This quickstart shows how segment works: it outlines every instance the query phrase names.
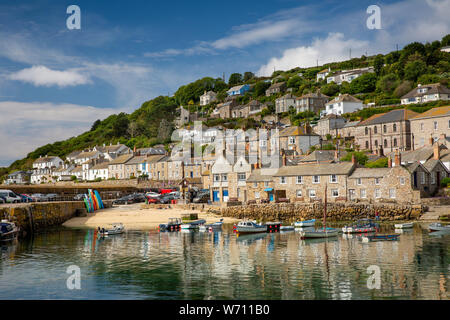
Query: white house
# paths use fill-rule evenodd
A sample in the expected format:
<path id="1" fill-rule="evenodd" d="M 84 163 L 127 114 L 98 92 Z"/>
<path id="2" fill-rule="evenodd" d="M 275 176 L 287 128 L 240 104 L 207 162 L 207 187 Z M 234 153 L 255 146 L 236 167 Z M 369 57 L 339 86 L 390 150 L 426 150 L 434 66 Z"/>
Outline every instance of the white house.
<path id="1" fill-rule="evenodd" d="M 349 83 L 353 81 L 353 80 L 366 73 L 373 73 L 375 68 L 371 67 L 366 67 L 368 68 L 363 68 L 348 70 L 343 70 L 336 73 L 328 77 L 327 78 L 327 83 L 335 82 L 335 83 L 340 85 L 341 83 L 345 81 Z"/>
<path id="2" fill-rule="evenodd" d="M 316 81 L 318 82 L 322 80 L 325 80 L 328 75 L 331 72 L 330 69 L 325 69 L 317 73 L 316 77 Z"/>
<path id="3" fill-rule="evenodd" d="M 91 167 L 88 171 L 88 179 L 86 180 L 95 180 L 99 178 L 101 178 L 103 180 L 107 180 L 108 178 L 108 174 L 109 162 L 104 162 Z"/>
<path id="4" fill-rule="evenodd" d="M 424 103 L 431 101 L 446 100 L 450 100 L 450 89 L 443 85 L 439 83 L 424 85 L 419 84 L 417 88 L 414 89 L 405 95 L 401 97 L 401 104 L 403 105 L 405 104 Z"/>
<path id="5" fill-rule="evenodd" d="M 200 96 L 200 105 L 203 106 L 208 104 L 218 99 L 216 97 L 217 95 L 215 92 L 211 91 L 206 92 L 206 90 L 203 95 Z"/>
<path id="6" fill-rule="evenodd" d="M 363 108 L 363 104 L 362 101 L 348 94 L 339 94 L 339 96 L 328 102 L 325 106 L 325 114 L 328 115 L 333 114 L 337 115 L 341 115 L 346 113 L 350 113 Z"/>
<path id="7" fill-rule="evenodd" d="M 100 151 L 93 149 L 89 149 L 83 151 L 76 157 L 74 161 L 76 165 L 81 165 L 93 159 L 97 159 L 101 157 L 102 153 Z"/>
<path id="8" fill-rule="evenodd" d="M 62 159 L 56 156 L 44 156 L 46 157 L 39 156 L 41 157 L 34 161 L 33 165 L 33 169 L 44 169 L 48 168 L 48 169 L 61 167 L 60 166 L 64 163 Z"/>

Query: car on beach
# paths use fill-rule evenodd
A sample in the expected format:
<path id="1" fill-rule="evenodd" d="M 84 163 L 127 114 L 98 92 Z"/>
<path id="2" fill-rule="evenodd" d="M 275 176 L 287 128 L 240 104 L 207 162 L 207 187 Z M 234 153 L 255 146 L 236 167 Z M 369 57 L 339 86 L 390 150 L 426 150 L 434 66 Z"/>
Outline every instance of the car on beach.
<path id="1" fill-rule="evenodd" d="M 113 204 L 129 204 L 136 203 L 145 202 L 146 198 L 145 195 L 138 193 L 134 193 L 115 200 L 114 199 Z"/>
<path id="2" fill-rule="evenodd" d="M 0 192 L 0 196 L 5 199 L 6 202 L 9 203 L 20 203 L 22 202 L 22 198 L 18 195 L 13 192 L 14 191 L 3 189 L 1 189 Z"/>
<path id="3" fill-rule="evenodd" d="M 157 197 L 161 196 L 161 194 L 154 192 L 148 192 L 144 195 L 147 197 Z"/>

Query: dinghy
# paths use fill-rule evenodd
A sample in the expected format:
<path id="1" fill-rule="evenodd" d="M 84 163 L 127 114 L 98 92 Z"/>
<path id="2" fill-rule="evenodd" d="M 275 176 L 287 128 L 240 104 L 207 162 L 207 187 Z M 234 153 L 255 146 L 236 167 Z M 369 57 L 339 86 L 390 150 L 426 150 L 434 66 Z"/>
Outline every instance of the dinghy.
<path id="1" fill-rule="evenodd" d="M 395 241 L 399 239 L 400 235 L 398 234 L 392 234 L 388 235 L 375 235 L 363 236 L 362 239 L 363 242 L 383 241 Z"/>
<path id="2" fill-rule="evenodd" d="M 294 225 L 296 227 L 300 227 L 298 228 L 305 227 L 310 227 L 315 225 L 316 219 L 310 219 L 312 220 L 299 221 L 295 222 Z"/>
<path id="3" fill-rule="evenodd" d="M 3 241 L 10 241 L 16 239 L 17 239 L 20 230 L 19 229 L 14 223 L 7 220 L 1 220 L 0 227 L 0 240 Z"/>
<path id="4" fill-rule="evenodd" d="M 449 231 L 450 233 L 450 225 L 443 225 L 440 223 L 433 223 L 429 225 L 429 230 L 432 231 Z"/>
<path id="5" fill-rule="evenodd" d="M 235 229 L 237 233 L 242 234 L 257 233 L 266 232 L 267 230 L 267 225 L 256 224 L 256 222 L 252 221 L 243 221 L 239 222 Z"/>
<path id="6" fill-rule="evenodd" d="M 198 229 L 200 225 L 202 225 L 207 221 L 203 219 L 198 219 L 200 220 L 197 220 L 182 224 L 181 227 L 182 230 L 193 229 Z"/>
<path id="7" fill-rule="evenodd" d="M 199 231 L 203 232 L 210 231 L 215 231 L 221 229 L 223 224 L 223 219 L 220 219 L 220 221 L 210 224 L 204 225 L 200 225 L 199 230 Z"/>
<path id="8" fill-rule="evenodd" d="M 180 218 L 169 218 L 169 220 L 167 224 L 160 224 L 159 226 L 159 230 L 162 231 L 174 231 L 179 230 L 182 223 Z"/>
<path id="9" fill-rule="evenodd" d="M 354 223 L 353 225 L 349 226 L 345 226 L 342 228 L 342 232 L 345 233 L 367 233 L 376 232 L 376 226 L 374 222 L 370 219 L 361 219 Z"/>
<path id="10" fill-rule="evenodd" d="M 404 229 L 413 228 L 414 224 L 413 222 L 409 222 L 411 223 L 395 224 L 395 229 Z"/>
<path id="11" fill-rule="evenodd" d="M 124 232 L 125 231 L 124 227 L 122 223 L 116 223 L 112 224 L 112 229 L 107 229 L 98 227 L 99 236 L 100 235 L 102 236 L 107 235 L 111 235 L 120 234 Z"/>

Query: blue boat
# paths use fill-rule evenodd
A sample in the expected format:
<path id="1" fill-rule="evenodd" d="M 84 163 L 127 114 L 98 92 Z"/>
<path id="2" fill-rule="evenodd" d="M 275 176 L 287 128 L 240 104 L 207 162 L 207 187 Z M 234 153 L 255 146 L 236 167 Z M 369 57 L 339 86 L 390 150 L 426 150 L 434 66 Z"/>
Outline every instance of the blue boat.
<path id="1" fill-rule="evenodd" d="M 399 239 L 400 235 L 398 234 L 392 234 L 388 235 L 373 235 L 363 236 L 362 239 L 363 242 L 383 241 L 395 241 Z"/>
<path id="2" fill-rule="evenodd" d="M 294 226 L 297 227 L 310 227 L 315 225 L 316 219 L 312 219 L 310 220 L 302 221 L 298 221 L 294 223 Z"/>

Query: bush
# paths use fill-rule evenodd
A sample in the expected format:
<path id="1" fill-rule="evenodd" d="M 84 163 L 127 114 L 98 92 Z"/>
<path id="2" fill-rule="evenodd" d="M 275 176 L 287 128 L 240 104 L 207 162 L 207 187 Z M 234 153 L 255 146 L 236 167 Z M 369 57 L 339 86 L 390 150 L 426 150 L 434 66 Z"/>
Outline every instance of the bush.
<path id="1" fill-rule="evenodd" d="M 351 152 L 346 155 L 346 156 L 341 158 L 341 161 L 351 161 L 352 159 L 352 155 L 355 155 L 355 157 L 358 163 L 362 165 L 365 165 L 368 160 L 368 159 L 367 155 L 363 152 Z"/>
<path id="2" fill-rule="evenodd" d="M 78 178 L 74 175 L 72 175 L 70 179 L 72 180 L 70 181 L 76 181 L 77 179 Z"/>
<path id="3" fill-rule="evenodd" d="M 448 178 L 443 178 L 441 181 L 441 186 L 444 187 L 448 187 L 450 184 L 450 177 L 446 177 Z"/>
<path id="4" fill-rule="evenodd" d="M 366 167 L 371 168 L 381 168 L 388 167 L 388 158 L 381 158 L 374 161 L 366 163 Z"/>

